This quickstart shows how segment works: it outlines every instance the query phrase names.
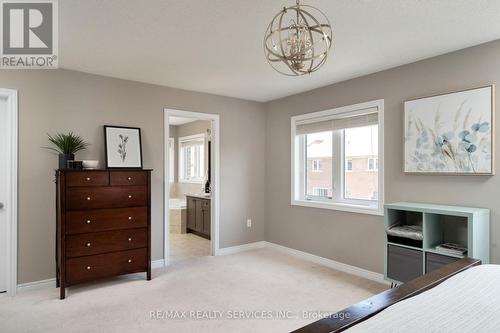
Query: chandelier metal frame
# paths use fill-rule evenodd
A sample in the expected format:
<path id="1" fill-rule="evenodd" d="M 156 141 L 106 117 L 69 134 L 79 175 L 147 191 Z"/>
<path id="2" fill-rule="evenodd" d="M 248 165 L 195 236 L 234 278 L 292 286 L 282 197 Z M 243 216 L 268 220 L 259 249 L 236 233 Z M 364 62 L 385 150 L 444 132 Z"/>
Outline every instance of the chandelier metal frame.
<path id="1" fill-rule="evenodd" d="M 296 5 L 284 8 L 274 16 L 267 28 L 264 39 L 264 50 L 266 58 L 273 69 L 282 74 L 289 76 L 298 76 L 312 73 L 318 70 L 325 63 L 331 49 L 333 32 L 329 20 L 323 12 L 315 7 L 307 5 L 303 5 L 297 0 Z M 315 11 L 322 17 L 320 20 L 327 23 L 321 23 L 311 12 Z M 279 63 L 283 63 L 287 66 L 282 66 L 286 71 L 279 68 Z M 288 25 L 284 25 L 285 18 L 290 18 Z"/>

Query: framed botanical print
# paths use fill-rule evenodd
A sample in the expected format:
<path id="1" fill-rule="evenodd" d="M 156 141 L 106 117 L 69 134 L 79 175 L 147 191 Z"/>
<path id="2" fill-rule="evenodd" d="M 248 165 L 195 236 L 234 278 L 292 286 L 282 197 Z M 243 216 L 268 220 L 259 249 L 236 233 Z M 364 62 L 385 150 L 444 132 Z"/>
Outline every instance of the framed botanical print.
<path id="1" fill-rule="evenodd" d="M 106 167 L 110 169 L 117 168 L 141 169 L 143 167 L 142 162 L 141 128 L 114 126 L 105 125 L 104 127 Z"/>
<path id="2" fill-rule="evenodd" d="M 494 85 L 406 101 L 404 105 L 404 169 L 405 173 L 428 174 L 477 175 L 494 175 Z"/>

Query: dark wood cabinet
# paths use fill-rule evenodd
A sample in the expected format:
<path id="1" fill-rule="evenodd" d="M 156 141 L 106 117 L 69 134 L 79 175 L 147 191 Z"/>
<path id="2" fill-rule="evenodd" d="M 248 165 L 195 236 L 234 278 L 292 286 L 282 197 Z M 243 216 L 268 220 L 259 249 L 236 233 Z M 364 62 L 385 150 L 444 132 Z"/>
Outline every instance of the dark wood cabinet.
<path id="1" fill-rule="evenodd" d="M 193 196 L 187 196 L 187 231 L 208 239 L 210 239 L 211 231 L 211 200 L 208 198 L 204 198 Z"/>
<path id="2" fill-rule="evenodd" d="M 188 197 L 187 200 L 187 219 L 186 223 L 188 231 L 189 230 L 196 230 L 196 199 L 195 199 Z"/>
<path id="3" fill-rule="evenodd" d="M 87 282 L 100 278 L 139 272 L 146 272 L 147 279 L 151 280 L 151 223 L 150 219 L 151 183 L 151 170 L 92 170 L 88 171 L 58 170 L 56 174 L 57 190 L 57 246 L 56 251 L 57 273 L 57 285 L 60 289 L 60 298 L 65 299 L 65 288 L 78 283 Z"/>

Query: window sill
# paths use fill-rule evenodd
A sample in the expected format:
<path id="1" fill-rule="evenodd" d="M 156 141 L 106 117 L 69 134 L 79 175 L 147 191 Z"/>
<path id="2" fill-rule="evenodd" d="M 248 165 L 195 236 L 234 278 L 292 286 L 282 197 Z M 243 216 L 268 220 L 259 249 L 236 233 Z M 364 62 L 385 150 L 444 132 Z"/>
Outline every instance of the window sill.
<path id="1" fill-rule="evenodd" d="M 294 206 L 300 206 L 314 208 L 326 209 L 342 211 L 356 213 L 383 216 L 384 214 L 383 210 L 375 207 L 362 206 L 358 205 L 339 203 L 332 203 L 316 201 L 304 200 L 292 200 L 291 205 Z"/>
<path id="2" fill-rule="evenodd" d="M 204 184 L 205 181 L 203 180 L 198 181 L 194 180 L 179 180 L 179 183 L 192 184 Z"/>

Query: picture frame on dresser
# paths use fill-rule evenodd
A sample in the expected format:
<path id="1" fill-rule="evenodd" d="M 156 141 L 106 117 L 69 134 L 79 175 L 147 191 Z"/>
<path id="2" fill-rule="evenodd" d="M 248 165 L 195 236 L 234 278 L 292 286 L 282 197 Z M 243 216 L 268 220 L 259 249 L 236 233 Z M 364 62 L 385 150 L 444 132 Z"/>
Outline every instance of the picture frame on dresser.
<path id="1" fill-rule="evenodd" d="M 142 169 L 143 167 L 141 133 L 141 129 L 137 127 L 130 127 L 120 126 L 104 125 L 105 155 L 106 169 Z"/>

